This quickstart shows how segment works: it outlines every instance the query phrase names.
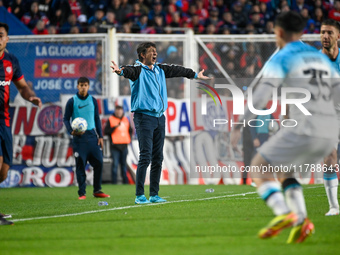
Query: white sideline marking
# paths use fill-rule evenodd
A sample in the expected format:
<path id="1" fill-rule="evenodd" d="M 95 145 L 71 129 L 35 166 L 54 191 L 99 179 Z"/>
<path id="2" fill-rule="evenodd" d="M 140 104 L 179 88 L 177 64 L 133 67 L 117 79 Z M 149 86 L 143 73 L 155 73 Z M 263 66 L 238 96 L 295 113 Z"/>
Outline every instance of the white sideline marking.
<path id="1" fill-rule="evenodd" d="M 133 205 L 129 206 L 117 207 L 105 209 L 88 211 L 77 213 L 64 214 L 60 215 L 45 216 L 28 218 L 18 219 L 12 220 L 12 222 L 28 221 L 35 220 L 66 217 L 82 215 L 100 212 L 113 211 L 126 209 L 135 208 L 139 208 L 147 206 L 152 206 L 166 204 L 178 203 L 185 202 L 189 202 L 200 201 L 216 199 L 229 197 L 240 196 L 244 196 L 250 194 L 254 194 L 257 192 L 246 192 L 248 193 L 243 193 L 227 195 L 211 197 L 198 199 L 193 199 L 170 201 L 162 203 L 153 203 L 142 205 Z"/>
<path id="2" fill-rule="evenodd" d="M 57 218 L 82 215 L 101 212 L 113 211 L 126 209 L 135 208 L 139 208 L 149 206 L 153 206 L 157 205 L 168 204 L 186 202 L 191 202 L 209 200 L 239 196 L 245 196 L 251 194 L 255 194 L 258 192 L 245 192 L 247 193 L 232 194 L 220 196 L 211 197 L 196 199 L 190 199 L 182 200 L 170 201 L 162 203 L 152 203 L 144 205 L 133 205 L 129 206 L 117 207 L 105 209 L 88 211 L 77 213 L 64 214 L 60 215 L 44 216 L 28 218 L 19 219 L 11 220 L 13 222 L 27 221 L 44 219 Z M 315 186 L 313 187 L 304 187 L 304 189 L 318 188 L 324 186 Z"/>

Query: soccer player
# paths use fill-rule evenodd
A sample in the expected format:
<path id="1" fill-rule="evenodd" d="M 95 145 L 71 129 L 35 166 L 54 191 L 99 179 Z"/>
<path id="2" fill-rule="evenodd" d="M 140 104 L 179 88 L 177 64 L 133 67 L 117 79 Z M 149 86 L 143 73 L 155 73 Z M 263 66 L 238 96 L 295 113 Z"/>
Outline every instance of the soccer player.
<path id="1" fill-rule="evenodd" d="M 294 92 L 287 93 L 287 97 L 290 102 L 288 109 L 289 119 L 295 120 L 297 126 L 283 128 L 259 148 L 251 163 L 253 179 L 257 185 L 257 190 L 260 196 L 273 211 L 276 216 L 268 225 L 259 231 L 259 237 L 264 239 L 278 235 L 283 229 L 293 226 L 286 243 L 299 243 L 314 232 L 314 225 L 307 217 L 307 212 L 301 185 L 295 178 L 295 172 L 305 171 L 298 168 L 306 164 L 315 165 L 331 152 L 338 136 L 338 124 L 332 96 L 339 87 L 334 87 L 333 93 L 333 80 L 339 79 L 339 75 L 328 58 L 314 48 L 299 41 L 305 24 L 304 19 L 297 12 L 290 11 L 278 14 L 275 24 L 275 32 L 277 44 L 281 49 L 267 64 L 260 82 L 252 97 L 254 109 L 262 109 L 271 97 L 273 91 L 282 85 L 282 91 L 286 89 Z M 271 167 L 282 170 L 277 172 L 277 176 L 280 182 L 275 181 L 272 171 L 265 171 Z M 245 121 L 251 119 L 253 115 L 248 109 L 244 116 Z M 300 103 L 303 97 L 305 103 Z"/>
<path id="2" fill-rule="evenodd" d="M 324 215 L 328 216 L 339 215 L 338 190 L 338 179 L 336 171 L 337 160 L 337 156 L 338 142 L 331 153 L 331 154 L 324 158 L 324 164 L 328 167 L 328 171 L 324 173 L 324 184 L 329 204 L 329 211 Z M 340 71 L 340 57 L 338 45 L 338 41 L 340 37 L 340 26 L 338 22 L 331 19 L 329 19 L 322 22 L 320 32 L 321 41 L 322 45 L 322 53 L 326 54 L 332 62 L 336 70 Z M 340 108 L 338 105 L 337 110 L 340 110 Z"/>
<path id="3" fill-rule="evenodd" d="M 73 137 L 73 148 L 76 165 L 76 173 L 78 185 L 78 199 L 82 200 L 86 199 L 86 175 L 85 168 L 88 160 L 93 167 L 94 172 L 93 185 L 93 197 L 102 198 L 110 197 L 109 195 L 102 192 L 101 187 L 103 163 L 103 157 L 102 153 L 103 143 L 103 139 L 101 123 L 99 115 L 98 106 L 96 99 L 88 94 L 89 86 L 89 79 L 85 77 L 80 77 L 77 82 L 78 93 L 68 100 L 65 111 L 63 121 L 67 130 Z M 83 117 L 87 122 L 88 126 L 86 132 L 78 132 L 72 129 L 70 122 L 70 119 L 74 120 L 78 117 Z"/>
<path id="4" fill-rule="evenodd" d="M 165 134 L 165 118 L 164 113 L 168 106 L 167 99 L 166 78 L 177 77 L 185 77 L 191 79 L 197 78 L 206 80 L 211 78 L 203 75 L 204 69 L 197 74 L 191 69 L 175 65 L 169 65 L 156 63 L 157 55 L 156 45 L 151 42 L 140 43 L 137 49 L 138 59 L 134 66 L 124 66 L 120 69 L 112 60 L 112 71 L 121 76 L 130 79 L 131 93 L 131 111 L 134 112 L 134 121 L 138 139 L 140 152 L 136 180 L 136 193 L 135 204 L 141 204 L 165 202 L 166 200 L 158 196 L 163 157 L 163 149 Z M 151 161 L 150 182 L 150 201 L 144 196 L 144 185 L 147 168 Z"/>
<path id="5" fill-rule="evenodd" d="M 5 23 L 0 23 L 0 183 L 6 180 L 8 171 L 12 162 L 13 149 L 9 110 L 9 99 L 10 85 L 12 80 L 18 90 L 21 96 L 26 100 L 37 106 L 41 107 L 42 105 L 40 98 L 36 96 L 34 92 L 27 84 L 22 73 L 18 60 L 14 55 L 6 51 L 6 46 L 9 40 L 8 34 L 9 26 Z M 0 213 L 0 225 L 10 225 L 14 223 L 5 219 L 6 215 Z"/>

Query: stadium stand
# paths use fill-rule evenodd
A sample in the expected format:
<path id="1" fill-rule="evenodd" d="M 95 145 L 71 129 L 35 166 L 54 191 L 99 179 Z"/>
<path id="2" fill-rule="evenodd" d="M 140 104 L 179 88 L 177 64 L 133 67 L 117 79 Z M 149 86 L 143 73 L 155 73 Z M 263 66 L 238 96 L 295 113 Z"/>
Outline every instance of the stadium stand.
<path id="1" fill-rule="evenodd" d="M 278 13 L 289 10 L 294 10 L 301 13 L 308 22 L 304 32 L 310 34 L 319 33 L 320 25 L 324 18 L 340 19 L 340 1 L 316 0 L 248 0 L 168 0 L 164 1 L 156 0 L 0 0 L 0 6 L 4 6 L 7 10 L 24 23 L 35 34 L 46 34 L 46 31 L 55 31 L 50 26 L 55 27 L 58 34 L 71 33 L 71 27 L 78 27 L 80 33 L 84 33 L 96 31 L 101 33 L 111 26 L 117 27 L 118 32 L 127 33 L 125 32 L 152 34 L 161 33 L 184 33 L 185 29 L 192 28 L 196 34 L 264 34 L 272 33 L 272 23 Z M 69 20 L 75 17 L 77 22 L 70 27 Z M 43 20 L 44 26 L 42 24 L 39 20 Z M 212 30 L 212 24 L 216 28 Z"/>

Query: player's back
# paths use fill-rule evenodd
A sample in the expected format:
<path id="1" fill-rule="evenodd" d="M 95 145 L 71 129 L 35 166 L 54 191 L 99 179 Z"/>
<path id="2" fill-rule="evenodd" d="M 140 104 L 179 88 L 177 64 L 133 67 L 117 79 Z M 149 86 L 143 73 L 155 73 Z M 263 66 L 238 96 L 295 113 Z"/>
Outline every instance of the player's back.
<path id="1" fill-rule="evenodd" d="M 292 93 L 287 93 L 285 97 L 293 102 L 289 106 L 289 118 L 296 120 L 298 124 L 294 131 L 300 134 L 323 137 L 333 137 L 337 132 L 336 113 L 334 108 L 332 86 L 336 78 L 339 78 L 338 74 L 327 57 L 314 48 L 299 41 L 295 41 L 287 44 L 269 63 L 269 71 L 265 72 L 266 77 L 277 78 L 274 86 L 279 86 L 297 89 L 298 88 L 305 89 L 308 95 L 310 91 L 311 98 L 306 102 L 301 105 L 312 115 L 308 115 L 293 103 L 306 97 L 306 94 L 300 92 Z"/>

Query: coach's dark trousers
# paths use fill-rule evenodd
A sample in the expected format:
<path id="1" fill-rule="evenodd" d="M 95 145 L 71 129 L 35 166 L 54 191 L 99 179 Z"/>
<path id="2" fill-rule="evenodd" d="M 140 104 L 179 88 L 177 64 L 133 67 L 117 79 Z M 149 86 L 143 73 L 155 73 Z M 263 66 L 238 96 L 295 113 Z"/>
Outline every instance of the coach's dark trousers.
<path id="1" fill-rule="evenodd" d="M 139 144 L 139 150 L 140 150 L 137 170 L 136 183 L 136 196 L 144 195 L 144 185 L 146 174 L 147 169 L 151 161 L 150 180 L 150 196 L 158 195 L 160 178 L 162 169 L 163 153 L 163 149 L 165 134 L 165 116 L 163 115 L 160 117 L 155 117 L 140 113 L 134 113 L 134 121 Z"/>

